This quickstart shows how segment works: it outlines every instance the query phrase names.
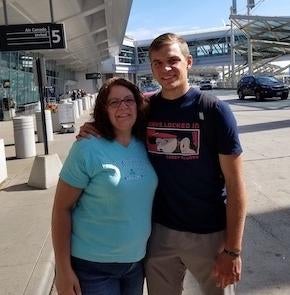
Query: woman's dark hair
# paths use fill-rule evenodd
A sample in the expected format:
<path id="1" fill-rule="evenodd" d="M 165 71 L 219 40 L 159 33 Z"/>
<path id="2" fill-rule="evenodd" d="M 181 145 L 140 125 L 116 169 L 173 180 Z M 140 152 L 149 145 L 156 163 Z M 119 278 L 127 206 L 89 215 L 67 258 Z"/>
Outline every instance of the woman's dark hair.
<path id="1" fill-rule="evenodd" d="M 132 92 L 136 102 L 137 110 L 137 116 L 136 121 L 132 129 L 132 134 L 139 139 L 144 140 L 145 138 L 145 130 L 146 126 L 143 101 L 143 97 L 138 87 L 131 82 L 123 78 L 118 77 L 114 77 L 105 81 L 99 91 L 96 101 L 93 115 L 95 128 L 98 130 L 101 136 L 109 140 L 114 140 L 115 136 L 114 128 L 109 118 L 107 109 L 108 107 L 108 97 L 112 87 L 117 86 L 122 86 L 127 88 Z"/>

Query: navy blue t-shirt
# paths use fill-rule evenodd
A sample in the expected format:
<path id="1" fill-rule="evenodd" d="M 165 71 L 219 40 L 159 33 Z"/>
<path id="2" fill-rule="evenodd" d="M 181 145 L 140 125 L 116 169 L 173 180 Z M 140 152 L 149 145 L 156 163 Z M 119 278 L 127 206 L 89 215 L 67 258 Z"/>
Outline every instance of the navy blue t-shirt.
<path id="1" fill-rule="evenodd" d="M 209 144 L 209 140 L 204 133 L 211 126 L 204 127 L 198 115 L 198 100 L 201 92 L 192 88 L 183 96 L 174 100 L 163 99 L 160 93 L 151 99 L 149 119 L 147 127 L 147 145 L 150 158 L 158 176 L 159 182 L 155 197 L 153 209 L 153 221 L 157 222 L 175 230 L 197 233 L 208 233 L 222 230 L 226 227 L 225 197 L 225 187 L 218 160 L 218 154 L 240 154 L 242 149 L 239 141 L 236 120 L 227 104 L 219 100 L 215 103 L 213 112 L 214 120 L 211 133 L 215 135 L 216 145 Z"/>

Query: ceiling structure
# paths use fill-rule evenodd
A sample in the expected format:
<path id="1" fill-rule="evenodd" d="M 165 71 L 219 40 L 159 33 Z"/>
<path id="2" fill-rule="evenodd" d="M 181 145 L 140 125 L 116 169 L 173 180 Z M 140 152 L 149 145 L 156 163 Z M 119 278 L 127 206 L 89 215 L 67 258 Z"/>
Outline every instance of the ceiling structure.
<path id="1" fill-rule="evenodd" d="M 253 48 L 253 57 L 257 59 L 262 59 L 274 57 L 279 57 L 283 55 L 290 54 L 290 17 L 272 17 L 264 16 L 242 15 L 235 15 L 230 15 L 230 19 L 237 28 L 243 32 L 246 36 L 250 38 Z M 235 46 L 235 51 L 242 55 L 248 55 L 248 50 L 247 43 L 239 44 Z"/>
<path id="2" fill-rule="evenodd" d="M 97 71 L 101 62 L 112 56 L 118 55 L 123 41 L 131 7 L 133 0 L 6 0 L 7 14 L 8 24 L 42 23 L 47 22 L 64 23 L 67 47 L 66 49 L 45 50 L 39 51 L 47 59 L 54 59 L 58 64 L 62 64 L 71 69 L 77 71 Z M 1 0 L 0 5 L 0 25 L 5 25 L 3 7 L 3 3 Z M 50 8 L 52 3 L 52 12 Z"/>

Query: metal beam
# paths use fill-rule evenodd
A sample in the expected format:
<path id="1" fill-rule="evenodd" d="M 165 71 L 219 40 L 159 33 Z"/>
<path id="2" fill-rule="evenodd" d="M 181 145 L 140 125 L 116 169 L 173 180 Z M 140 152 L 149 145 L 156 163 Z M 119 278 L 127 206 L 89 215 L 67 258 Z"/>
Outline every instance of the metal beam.
<path id="1" fill-rule="evenodd" d="M 108 27 L 104 26 L 102 27 L 101 27 L 86 33 L 78 35 L 67 40 L 67 42 L 72 42 L 78 39 L 90 36 L 96 34 L 97 34 L 105 30 L 106 30 L 106 28 Z"/>
<path id="2" fill-rule="evenodd" d="M 90 9 L 81 11 L 81 12 L 68 16 L 64 18 L 58 19 L 57 22 L 62 22 L 70 20 L 74 18 L 83 17 L 85 17 L 96 13 L 101 11 L 105 9 L 105 5 L 103 4 L 101 5 L 100 5 Z"/>
<path id="3" fill-rule="evenodd" d="M 3 11 L 4 15 L 5 25 L 8 25 L 8 21 L 7 10 L 6 0 L 2 0 L 3 4 Z"/>

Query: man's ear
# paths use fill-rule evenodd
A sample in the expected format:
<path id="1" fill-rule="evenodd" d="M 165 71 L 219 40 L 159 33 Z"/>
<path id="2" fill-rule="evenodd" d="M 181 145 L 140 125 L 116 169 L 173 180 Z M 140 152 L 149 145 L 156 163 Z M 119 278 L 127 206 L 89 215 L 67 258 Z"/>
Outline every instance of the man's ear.
<path id="1" fill-rule="evenodd" d="M 191 68 L 193 63 L 193 59 L 191 55 L 190 54 L 187 58 L 187 68 L 190 69 Z"/>

